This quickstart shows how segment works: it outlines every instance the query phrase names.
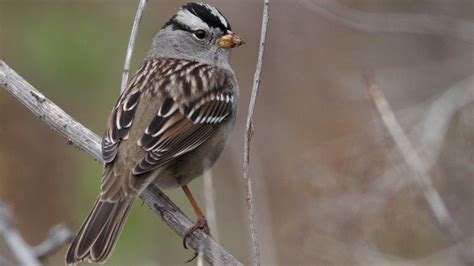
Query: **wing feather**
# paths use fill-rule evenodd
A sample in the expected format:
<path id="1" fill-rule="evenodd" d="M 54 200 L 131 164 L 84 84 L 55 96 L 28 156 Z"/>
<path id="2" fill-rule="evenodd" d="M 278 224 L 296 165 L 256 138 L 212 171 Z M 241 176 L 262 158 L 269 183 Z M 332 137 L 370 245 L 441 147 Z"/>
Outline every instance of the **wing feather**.
<path id="1" fill-rule="evenodd" d="M 218 93 L 212 92 L 202 96 L 194 102 L 194 108 L 174 108 L 178 103 L 170 103 L 171 100 L 166 99 L 155 117 L 138 143 L 149 153 L 133 168 L 133 173 L 137 175 L 145 173 L 157 168 L 182 155 L 194 150 L 212 136 L 218 123 L 220 123 L 230 114 L 231 110 L 230 92 L 224 92 Z"/>
<path id="2" fill-rule="evenodd" d="M 226 71 L 212 66 L 192 61 L 166 58 L 147 60 L 131 80 L 130 85 L 124 92 L 115 106 L 109 118 L 108 126 L 104 135 L 102 145 L 102 153 L 106 163 L 112 163 L 117 155 L 119 144 L 129 138 L 130 129 L 133 125 L 134 116 L 142 96 L 157 97 L 156 103 L 160 104 L 157 112 L 143 131 L 143 135 L 139 139 L 137 143 L 146 152 L 144 157 L 140 159 L 133 170 L 133 174 L 137 175 L 145 173 L 157 168 L 197 148 L 212 136 L 217 126 L 228 118 L 233 110 L 234 98 L 232 92 L 233 80 Z"/>

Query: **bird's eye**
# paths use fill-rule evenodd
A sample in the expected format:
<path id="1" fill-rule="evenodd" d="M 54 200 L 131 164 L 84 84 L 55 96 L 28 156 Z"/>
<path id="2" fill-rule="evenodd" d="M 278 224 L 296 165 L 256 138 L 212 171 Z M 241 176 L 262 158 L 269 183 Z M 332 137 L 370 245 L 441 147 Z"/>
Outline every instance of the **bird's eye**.
<path id="1" fill-rule="evenodd" d="M 205 38 L 207 35 L 206 31 L 201 29 L 194 31 L 194 35 L 197 36 L 195 37 L 201 40 Z"/>

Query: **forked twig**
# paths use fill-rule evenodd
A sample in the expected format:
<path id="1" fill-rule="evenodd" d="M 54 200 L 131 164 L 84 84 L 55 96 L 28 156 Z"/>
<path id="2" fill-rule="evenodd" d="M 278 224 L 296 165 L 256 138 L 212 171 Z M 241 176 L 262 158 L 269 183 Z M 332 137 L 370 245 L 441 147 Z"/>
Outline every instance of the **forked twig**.
<path id="1" fill-rule="evenodd" d="M 14 255 L 19 265 L 34 266 L 41 265 L 41 261 L 45 260 L 49 256 L 55 252 L 72 238 L 72 234 L 70 230 L 63 225 L 56 225 L 50 232 L 48 238 L 39 245 L 34 248 L 27 244 L 14 225 L 13 219 L 10 210 L 5 206 L 0 204 L 0 237 L 2 235 L 6 243 Z M 2 260 L 0 258 L 0 265 L 3 265 Z"/>
<path id="2" fill-rule="evenodd" d="M 461 232 L 451 215 L 439 193 L 434 187 L 428 173 L 428 168 L 426 164 L 420 157 L 397 120 L 389 104 L 386 100 L 383 93 L 378 87 L 375 82 L 373 72 L 365 73 L 363 78 L 366 83 L 367 89 L 369 94 L 372 98 L 379 113 L 389 133 L 392 137 L 404 160 L 411 170 L 412 174 L 411 176 L 418 185 L 422 192 L 428 205 L 441 228 L 445 230 L 451 242 L 456 243 L 460 243 L 461 236 Z M 469 256 L 460 248 L 460 255 L 467 260 Z"/>
<path id="3" fill-rule="evenodd" d="M 250 143 L 254 131 L 253 124 L 253 117 L 258 89 L 261 81 L 261 74 L 264 56 L 269 16 L 269 0 L 264 0 L 264 4 L 261 31 L 257 65 L 254 77 L 250 101 L 248 110 L 246 126 L 246 132 L 244 142 L 244 153 L 243 166 L 247 207 L 248 209 L 249 221 L 252 241 L 253 265 L 260 265 L 260 255 L 258 241 L 258 234 L 256 226 L 254 211 L 253 196 L 249 165 L 250 163 Z"/>

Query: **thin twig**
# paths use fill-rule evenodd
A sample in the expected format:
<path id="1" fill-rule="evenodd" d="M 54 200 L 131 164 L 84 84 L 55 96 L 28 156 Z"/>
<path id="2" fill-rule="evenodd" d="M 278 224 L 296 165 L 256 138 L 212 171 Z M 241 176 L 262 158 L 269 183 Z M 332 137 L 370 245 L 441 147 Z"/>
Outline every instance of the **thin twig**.
<path id="1" fill-rule="evenodd" d="M 128 79 L 130 70 L 131 62 L 133 55 L 134 50 L 136 41 L 141 20 L 143 13 L 144 10 L 148 1 L 149 0 L 140 0 L 139 4 L 134 21 L 127 50 L 122 78 L 121 89 L 120 91 L 123 92 L 126 88 L 128 84 Z"/>
<path id="2" fill-rule="evenodd" d="M 421 159 L 419 155 L 412 145 L 396 118 L 389 104 L 386 100 L 383 93 L 378 87 L 375 82 L 373 73 L 366 73 L 364 77 L 369 95 L 372 97 L 376 107 L 387 129 L 394 141 L 405 161 L 412 171 L 412 175 L 410 175 L 418 185 L 423 193 L 426 201 L 441 228 L 446 231 L 449 238 L 452 243 L 456 243 L 460 242 L 461 236 L 461 232 L 451 215 L 439 193 L 434 187 L 428 173 L 428 168 L 425 162 Z M 462 249 L 460 251 L 462 256 L 468 258 Z"/>
<path id="3" fill-rule="evenodd" d="M 96 160 L 103 163 L 103 161 L 100 150 L 100 138 L 91 131 L 76 121 L 32 86 L 12 69 L 0 60 L 0 88 L 2 87 L 12 95 L 35 114 L 56 132 L 67 139 L 69 143 L 83 150 Z M 150 185 L 141 196 L 150 208 L 161 217 L 168 226 L 180 236 L 184 234 L 185 230 L 193 225 L 190 219 L 163 193 L 156 186 Z M 199 246 L 203 246 L 204 257 L 209 263 L 212 256 L 212 250 L 219 250 L 218 256 L 213 257 L 222 264 L 227 265 L 242 265 L 242 264 L 199 229 L 193 233 L 188 242 L 193 249 L 198 250 Z"/>
<path id="4" fill-rule="evenodd" d="M 444 35 L 462 40 L 467 42 L 474 43 L 474 22 L 457 18 L 424 14 L 411 14 L 399 13 L 397 14 L 364 12 L 341 4 L 336 0 L 301 0 L 305 6 L 319 15 L 336 22 L 357 30 L 368 32 L 416 33 L 419 34 L 427 34 Z"/>
<path id="5" fill-rule="evenodd" d="M 261 74 L 264 56 L 269 16 L 269 0 L 264 0 L 264 4 L 261 31 L 258 59 L 256 67 L 250 101 L 248 111 L 246 126 L 246 132 L 244 142 L 244 153 L 243 166 L 246 196 L 246 200 L 248 211 L 250 228 L 252 241 L 253 265 L 260 265 L 260 255 L 258 241 L 258 236 L 255 219 L 254 210 L 252 186 L 250 176 L 250 171 L 249 167 L 250 161 L 250 143 L 254 131 L 253 126 L 253 117 L 255 106 L 258 89 L 261 81 Z"/>

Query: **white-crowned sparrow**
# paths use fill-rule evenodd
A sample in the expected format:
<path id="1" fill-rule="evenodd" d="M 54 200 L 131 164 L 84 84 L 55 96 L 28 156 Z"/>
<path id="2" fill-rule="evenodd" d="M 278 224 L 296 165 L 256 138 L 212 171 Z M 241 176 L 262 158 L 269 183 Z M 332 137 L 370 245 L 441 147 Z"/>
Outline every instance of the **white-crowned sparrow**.
<path id="1" fill-rule="evenodd" d="M 151 182 L 162 188 L 171 188 L 181 186 L 191 202 L 198 218 L 197 224 L 188 230 L 188 234 L 197 228 L 208 230 L 203 214 L 186 185 L 213 165 L 222 152 L 233 126 L 238 106 L 239 91 L 236 79 L 228 61 L 231 48 L 239 46 L 244 43 L 231 29 L 229 22 L 215 7 L 201 3 L 187 3 L 162 28 L 154 38 L 145 61 L 131 80 L 129 86 L 122 94 L 111 113 L 102 142 L 102 153 L 105 161 L 104 172 L 101 182 L 101 193 L 95 205 L 70 246 L 66 256 L 66 263 L 71 264 L 82 261 L 103 262 L 110 256 L 127 217 L 129 211 L 135 200 Z"/>

